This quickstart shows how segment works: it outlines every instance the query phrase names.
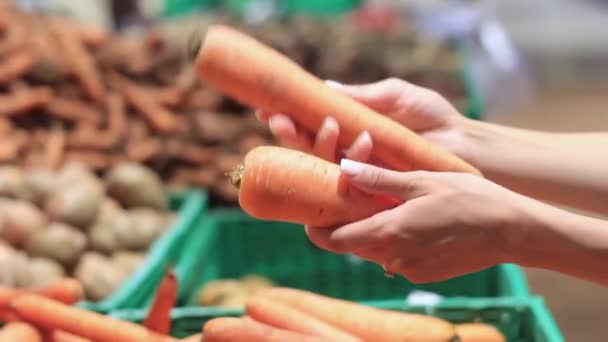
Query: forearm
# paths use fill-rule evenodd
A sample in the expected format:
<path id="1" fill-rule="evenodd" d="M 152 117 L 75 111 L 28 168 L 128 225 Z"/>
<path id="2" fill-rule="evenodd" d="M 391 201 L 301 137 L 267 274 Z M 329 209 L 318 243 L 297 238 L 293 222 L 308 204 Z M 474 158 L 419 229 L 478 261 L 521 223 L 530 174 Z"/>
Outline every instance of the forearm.
<path id="1" fill-rule="evenodd" d="M 547 269 L 580 278 L 603 285 L 608 285 L 608 221 L 604 221 L 579 215 L 542 204 L 537 203 L 527 206 L 527 222 L 519 232 L 519 238 L 512 239 L 510 246 L 511 255 L 515 256 L 512 261 L 526 266 Z"/>
<path id="2" fill-rule="evenodd" d="M 604 213 L 608 213 L 608 133 L 596 133 L 562 134 L 538 132 L 467 120 L 462 124 L 467 148 L 468 159 L 483 172 L 486 177 L 504 186 L 528 196 L 569 206 Z"/>

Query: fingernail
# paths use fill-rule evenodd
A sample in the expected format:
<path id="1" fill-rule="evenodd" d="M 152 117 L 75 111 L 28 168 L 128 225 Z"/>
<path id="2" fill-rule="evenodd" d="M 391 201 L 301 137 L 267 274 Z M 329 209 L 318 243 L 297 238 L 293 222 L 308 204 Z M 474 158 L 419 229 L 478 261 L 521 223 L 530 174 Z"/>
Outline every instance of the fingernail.
<path id="1" fill-rule="evenodd" d="M 341 171 L 345 174 L 349 176 L 355 176 L 359 174 L 360 174 L 363 169 L 363 164 L 360 163 L 352 160 L 346 159 L 341 159 L 340 168 L 341 166 Z"/>
<path id="2" fill-rule="evenodd" d="M 338 127 L 338 122 L 332 117 L 326 117 L 323 123 L 323 127 L 335 129 L 339 128 Z"/>
<path id="3" fill-rule="evenodd" d="M 360 136 L 360 139 L 365 142 L 371 142 L 372 140 L 371 136 L 368 131 L 364 131 Z"/>
<path id="4" fill-rule="evenodd" d="M 336 89 L 342 88 L 343 86 L 342 84 L 336 81 L 330 80 L 326 80 L 325 83 L 330 87 Z"/>

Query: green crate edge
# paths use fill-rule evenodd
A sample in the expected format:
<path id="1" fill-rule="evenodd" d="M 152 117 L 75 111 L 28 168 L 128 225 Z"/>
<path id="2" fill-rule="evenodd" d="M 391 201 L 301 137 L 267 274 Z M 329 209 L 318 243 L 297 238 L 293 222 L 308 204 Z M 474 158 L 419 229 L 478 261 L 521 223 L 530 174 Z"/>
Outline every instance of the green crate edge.
<path id="1" fill-rule="evenodd" d="M 533 324 L 532 330 L 541 336 L 543 342 L 565 342 L 564 338 L 553 316 L 546 305 L 543 298 L 538 296 L 531 296 L 525 298 L 501 297 L 468 299 L 464 298 L 447 298 L 432 306 L 421 306 L 407 305 L 404 300 L 392 300 L 365 302 L 360 304 L 386 310 L 412 311 L 431 315 L 444 314 L 450 311 L 465 310 L 475 312 L 477 317 L 485 310 L 494 309 L 508 309 L 522 307 L 527 308 L 534 321 L 527 324 Z M 181 321 L 199 321 L 201 328 L 205 321 L 216 317 L 231 316 L 241 316 L 245 312 L 240 309 L 225 309 L 213 307 L 184 307 L 172 309 L 171 313 L 173 323 Z M 119 310 L 108 313 L 111 317 L 129 322 L 141 323 L 144 319 L 147 310 Z M 184 332 L 174 332 L 177 337 L 183 337 Z"/>
<path id="2" fill-rule="evenodd" d="M 170 201 L 180 201 L 181 205 L 177 211 L 177 220 L 167 232 L 153 244 L 147 257 L 142 266 L 137 269 L 120 288 L 109 297 L 100 302 L 86 301 L 78 302 L 77 306 L 94 311 L 104 313 L 119 309 L 134 308 L 143 308 L 143 302 L 151 297 L 166 265 L 171 262 L 170 257 L 171 251 L 179 246 L 197 227 L 207 208 L 208 200 L 208 193 L 201 189 L 193 188 L 183 192 L 170 194 Z M 150 279 L 156 276 L 157 279 Z"/>

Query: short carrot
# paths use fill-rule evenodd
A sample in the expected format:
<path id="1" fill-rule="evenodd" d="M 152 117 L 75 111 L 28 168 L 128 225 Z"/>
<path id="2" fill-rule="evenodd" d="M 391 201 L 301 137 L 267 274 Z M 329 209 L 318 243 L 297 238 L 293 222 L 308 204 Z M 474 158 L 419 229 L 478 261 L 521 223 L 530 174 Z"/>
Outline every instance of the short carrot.
<path id="1" fill-rule="evenodd" d="M 42 336 L 35 327 L 31 325 L 24 322 L 10 322 L 0 330 L 0 341 L 31 342 L 42 342 Z"/>
<path id="2" fill-rule="evenodd" d="M 5 95 L 0 95 L 0 116 L 10 117 L 29 112 L 31 110 L 48 104 L 52 99 L 52 90 L 48 87 L 37 87 L 35 88 L 28 88 L 12 92 Z"/>
<path id="3" fill-rule="evenodd" d="M 177 128 L 177 122 L 174 116 L 174 114 L 161 105 L 159 101 L 151 96 L 146 89 L 133 84 L 126 84 L 124 89 L 126 98 L 130 103 L 154 129 L 162 133 L 167 133 L 175 131 Z"/>
<path id="4" fill-rule="evenodd" d="M 289 306 L 312 316 L 365 341 L 417 341 L 449 342 L 455 340 L 456 334 L 454 326 L 450 323 L 439 318 L 417 314 L 383 310 L 324 296 L 301 290 L 285 288 L 272 288 L 261 293 L 260 296 Z"/>
<path id="5" fill-rule="evenodd" d="M 60 303 L 51 299 L 35 295 L 23 295 L 12 301 L 12 309 L 22 320 L 47 329 L 56 329 L 99 342 L 175 342 L 174 338 L 152 332 L 144 327 L 130 322 L 122 321 L 94 312 Z"/>
<path id="6" fill-rule="evenodd" d="M 318 226 L 328 226 L 355 221 L 392 207 L 397 203 L 391 199 L 371 196 L 348 185 L 341 175 L 340 166 L 315 156 L 298 151 L 274 146 L 263 146 L 252 149 L 246 156 L 243 163 L 231 175 L 233 184 L 239 187 L 239 204 L 244 211 L 257 218 Z"/>
<path id="7" fill-rule="evenodd" d="M 66 134 L 62 128 L 55 128 L 50 131 L 47 141 L 45 145 L 46 165 L 50 170 L 56 170 L 61 164 L 66 143 Z"/>
<path id="8" fill-rule="evenodd" d="M 56 118 L 71 122 L 88 122 L 96 124 L 100 123 L 102 119 L 102 114 L 97 108 L 97 107 L 88 102 L 80 100 L 56 97 L 47 104 L 46 108 L 45 108 L 48 114 Z"/>
<path id="9" fill-rule="evenodd" d="M 242 103 L 272 112 L 286 113 L 300 126 L 312 131 L 317 131 L 326 117 L 331 116 L 337 120 L 341 128 L 339 140 L 340 145 L 345 146 L 351 145 L 358 135 L 367 130 L 375 141 L 372 156 L 383 164 L 394 169 L 405 171 L 416 169 L 435 171 L 453 171 L 480 174 L 478 170 L 466 162 L 435 144 L 428 141 L 397 122 L 372 110 L 349 97 L 332 89 L 290 59 L 252 37 L 225 25 L 217 24 L 209 27 L 204 38 L 198 39 L 195 35 L 191 43 L 191 56 L 194 61 L 196 73 L 200 79 L 204 80 Z"/>
<path id="10" fill-rule="evenodd" d="M 170 313 L 177 299 L 178 289 L 178 280 L 176 274 L 172 269 L 168 269 L 161 281 L 159 285 L 148 313 L 143 323 L 145 327 L 153 331 L 163 334 L 169 334 L 171 327 L 171 320 Z"/>
<path id="11" fill-rule="evenodd" d="M 349 334 L 326 323 L 289 306 L 262 298 L 253 297 L 246 303 L 246 312 L 248 316 L 257 321 L 277 328 L 291 331 L 311 336 L 316 336 L 330 341 L 353 342 L 361 340 Z"/>
<path id="12" fill-rule="evenodd" d="M 22 295 L 30 294 L 34 294 L 45 297 L 50 298 L 69 305 L 76 303 L 83 298 L 83 290 L 82 286 L 78 280 L 71 278 L 65 278 L 49 284 L 43 287 L 30 289 L 31 288 L 21 288 L 17 289 L 0 287 L 0 311 L 9 309 L 11 301 Z"/>
<path id="13" fill-rule="evenodd" d="M 320 342 L 322 339 L 272 327 L 248 318 L 222 317 L 210 320 L 203 327 L 204 342 L 249 342 L 253 341 L 260 342 L 283 342 L 287 341 L 294 342 Z"/>
<path id="14" fill-rule="evenodd" d="M 459 338 L 461 342 L 505 342 L 506 338 L 497 328 L 491 325 L 482 323 L 465 323 L 461 324 L 457 324 L 455 327 Z"/>

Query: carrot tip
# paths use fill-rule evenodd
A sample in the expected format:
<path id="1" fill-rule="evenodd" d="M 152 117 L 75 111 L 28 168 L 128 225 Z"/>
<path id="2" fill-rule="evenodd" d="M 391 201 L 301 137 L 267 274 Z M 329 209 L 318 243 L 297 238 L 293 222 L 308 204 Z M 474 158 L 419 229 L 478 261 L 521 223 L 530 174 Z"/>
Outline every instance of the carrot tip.
<path id="1" fill-rule="evenodd" d="M 244 170 L 244 164 L 240 164 L 231 172 L 226 173 L 228 174 L 226 175 L 230 177 L 230 180 L 231 184 L 237 188 L 239 188 Z"/>

